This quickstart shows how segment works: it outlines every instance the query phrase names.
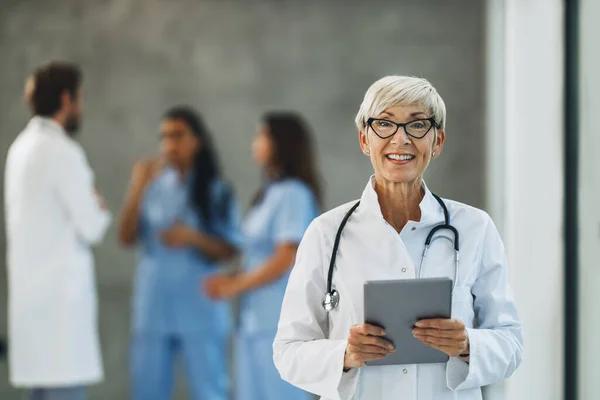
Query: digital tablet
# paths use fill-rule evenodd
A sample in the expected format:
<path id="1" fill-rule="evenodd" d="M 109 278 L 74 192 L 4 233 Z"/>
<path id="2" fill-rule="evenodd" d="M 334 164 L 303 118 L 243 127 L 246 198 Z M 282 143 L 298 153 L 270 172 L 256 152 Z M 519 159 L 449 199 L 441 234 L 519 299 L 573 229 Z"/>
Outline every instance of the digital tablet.
<path id="1" fill-rule="evenodd" d="M 386 332 L 385 338 L 391 341 L 396 347 L 396 351 L 382 359 L 365 363 L 370 366 L 383 365 L 395 365 L 437 363 L 444 363 L 450 358 L 444 353 L 426 345 L 414 337 L 412 332 L 417 321 L 424 319 L 439 318 L 447 319 L 451 318 L 452 292 L 453 283 L 451 278 L 429 278 L 425 279 L 369 281 L 364 284 L 364 301 L 365 323 L 382 327 Z"/>

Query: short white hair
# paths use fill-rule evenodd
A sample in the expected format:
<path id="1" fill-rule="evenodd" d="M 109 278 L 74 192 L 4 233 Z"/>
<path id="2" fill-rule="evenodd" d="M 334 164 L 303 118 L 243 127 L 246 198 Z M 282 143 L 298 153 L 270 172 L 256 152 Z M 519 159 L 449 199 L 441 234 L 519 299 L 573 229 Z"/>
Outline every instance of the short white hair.
<path id="1" fill-rule="evenodd" d="M 425 79 L 421 78 L 406 76 L 392 76 L 387 76 L 377 81 L 370 86 L 365 95 L 355 120 L 357 128 L 361 131 L 366 127 L 368 118 L 376 117 L 390 107 L 416 105 L 424 107 L 427 113 L 428 111 L 439 126 L 444 130 L 446 122 L 446 109 L 445 104 L 441 97 L 431 83 Z"/>

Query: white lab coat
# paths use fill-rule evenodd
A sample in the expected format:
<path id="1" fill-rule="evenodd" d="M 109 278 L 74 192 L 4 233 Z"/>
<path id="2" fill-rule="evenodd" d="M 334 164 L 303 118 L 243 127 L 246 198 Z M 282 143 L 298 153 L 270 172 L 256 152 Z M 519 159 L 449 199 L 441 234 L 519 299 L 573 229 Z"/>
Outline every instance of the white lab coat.
<path id="1" fill-rule="evenodd" d="M 409 279 L 417 277 L 426 237 L 432 227 L 444 221 L 443 211 L 428 189 L 420 205 L 422 216 L 420 222 L 410 221 L 399 235 L 383 218 L 371 178 L 362 196 L 360 205 L 349 220 L 341 238 L 332 286 L 340 292 L 340 305 L 328 315 L 321 306 L 321 299 L 326 289 L 327 273 L 335 236 L 340 223 L 354 202 L 339 207 L 317 218 L 308 229 L 298 250 L 296 262 L 290 277 L 282 307 L 278 330 L 274 343 L 274 361 L 283 379 L 324 399 L 413 400 L 473 400 L 482 398 L 481 387 L 509 377 L 520 363 L 522 351 L 522 332 L 509 284 L 504 248 L 493 222 L 485 212 L 454 201 L 445 200 L 451 216 L 451 222 L 460 233 L 460 267 L 452 302 L 452 315 L 466 323 L 470 340 L 470 365 L 457 358 L 451 358 L 447 363 L 397 366 L 369 366 L 343 373 L 343 363 L 349 330 L 352 325 L 364 323 L 363 285 L 366 280 L 391 279 Z M 422 277 L 455 277 L 454 254 L 451 242 L 441 239 L 433 242 L 423 265 Z M 448 235 L 448 231 L 440 231 L 440 235 Z"/>
<path id="2" fill-rule="evenodd" d="M 50 119 L 34 117 L 9 148 L 5 172 L 5 200 L 9 297 L 9 322 L 10 380 L 17 387 L 47 387 L 91 384 L 101 380 L 103 375 L 97 328 L 97 305 L 93 258 L 90 246 L 101 240 L 109 224 L 110 214 L 101 208 L 94 192 L 93 175 L 82 148 L 66 134 L 60 125 Z"/>

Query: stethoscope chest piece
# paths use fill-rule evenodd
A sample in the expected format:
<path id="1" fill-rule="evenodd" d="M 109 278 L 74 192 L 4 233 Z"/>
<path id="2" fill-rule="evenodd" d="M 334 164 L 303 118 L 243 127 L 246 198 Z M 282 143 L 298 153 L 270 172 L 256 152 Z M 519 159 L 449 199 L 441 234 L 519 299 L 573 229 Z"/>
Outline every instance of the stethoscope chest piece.
<path id="1" fill-rule="evenodd" d="M 324 310 L 328 312 L 331 311 L 337 307 L 340 299 L 339 292 L 335 289 L 330 292 L 325 293 L 325 294 L 322 299 L 321 303 Z"/>

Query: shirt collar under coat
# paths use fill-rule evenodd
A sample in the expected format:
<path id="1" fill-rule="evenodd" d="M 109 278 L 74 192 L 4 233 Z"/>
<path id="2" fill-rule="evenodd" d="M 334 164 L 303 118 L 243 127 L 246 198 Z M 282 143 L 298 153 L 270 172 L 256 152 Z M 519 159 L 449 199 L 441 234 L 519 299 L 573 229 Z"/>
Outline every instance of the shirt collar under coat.
<path id="1" fill-rule="evenodd" d="M 417 224 L 437 224 L 444 221 L 444 214 L 442 208 L 432 194 L 423 180 L 422 185 L 425 191 L 425 194 L 419 205 L 421 212 L 421 221 L 412 221 Z M 361 197 L 361 202 L 358 208 L 360 210 L 384 221 L 380 205 L 378 201 L 378 195 L 374 188 L 375 186 L 375 177 L 373 174 L 369 179 Z"/>

